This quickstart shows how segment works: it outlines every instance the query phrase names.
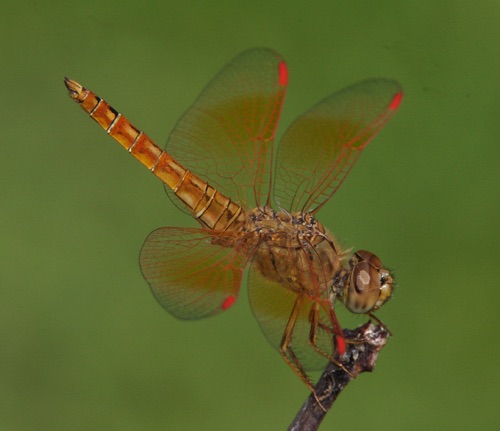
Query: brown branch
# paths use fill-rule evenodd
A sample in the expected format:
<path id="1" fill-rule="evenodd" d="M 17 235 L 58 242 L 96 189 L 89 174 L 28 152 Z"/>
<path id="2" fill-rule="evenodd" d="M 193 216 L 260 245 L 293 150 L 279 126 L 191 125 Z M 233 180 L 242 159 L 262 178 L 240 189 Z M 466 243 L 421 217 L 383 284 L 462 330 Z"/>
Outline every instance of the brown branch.
<path id="1" fill-rule="evenodd" d="M 347 344 L 347 351 L 342 360 L 345 370 L 331 363 L 326 368 L 315 387 L 318 398 L 321 402 L 323 409 L 318 403 L 315 397 L 311 394 L 301 408 L 288 429 L 290 431 L 310 431 L 317 430 L 326 414 L 331 408 L 338 396 L 351 380 L 364 372 L 369 372 L 373 371 L 379 352 L 385 345 L 389 336 L 389 331 L 383 326 L 369 322 L 353 330 L 344 330 L 345 339 L 356 342 Z"/>

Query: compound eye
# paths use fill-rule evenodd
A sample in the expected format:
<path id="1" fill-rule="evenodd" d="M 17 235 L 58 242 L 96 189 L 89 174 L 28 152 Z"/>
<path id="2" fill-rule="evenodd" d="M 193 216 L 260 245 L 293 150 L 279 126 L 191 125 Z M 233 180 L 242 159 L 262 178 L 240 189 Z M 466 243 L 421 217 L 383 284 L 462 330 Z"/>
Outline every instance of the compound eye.
<path id="1" fill-rule="evenodd" d="M 359 261 L 364 261 L 369 263 L 375 267 L 376 268 L 382 268 L 382 264 L 380 260 L 377 256 L 370 252 L 365 250 L 359 250 L 354 254 L 358 257 Z"/>
<path id="2" fill-rule="evenodd" d="M 354 266 L 351 276 L 351 281 L 344 299 L 346 307 L 353 313 L 368 313 L 376 304 L 380 294 L 380 290 L 379 275 L 377 269 L 364 260 Z"/>
<path id="3" fill-rule="evenodd" d="M 350 281 L 345 287 L 343 297 L 343 302 L 350 312 L 362 314 L 374 311 L 380 307 L 392 294 L 392 287 L 393 281 L 389 271 L 383 269 L 380 260 L 372 253 L 365 251 L 357 251 L 351 260 L 352 269 Z"/>

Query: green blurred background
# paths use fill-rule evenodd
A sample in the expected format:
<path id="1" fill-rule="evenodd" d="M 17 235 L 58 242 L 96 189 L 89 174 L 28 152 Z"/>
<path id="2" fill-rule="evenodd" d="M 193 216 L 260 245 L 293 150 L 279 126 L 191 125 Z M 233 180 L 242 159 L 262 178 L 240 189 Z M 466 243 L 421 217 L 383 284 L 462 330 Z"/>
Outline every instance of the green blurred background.
<path id="1" fill-rule="evenodd" d="M 406 93 L 401 109 L 357 163 L 350 176 L 319 217 L 346 246 L 373 250 L 395 271 L 399 286 L 392 301 L 378 313 L 395 334 L 379 358 L 376 373 L 362 375 L 343 392 L 321 429 L 420 430 L 499 429 L 498 275 L 499 199 L 500 2 L 494 1 L 311 1 L 178 1 L 2 2 L 0 9 L 2 156 L 0 160 L 2 244 L 0 248 L 0 430 L 196 430 L 277 430 L 286 428 L 309 392 L 262 336 L 248 306 L 245 291 L 235 307 L 219 317 L 197 322 L 177 322 L 155 302 L 138 269 L 138 252 L 146 235 L 156 227 L 191 223 L 167 199 L 159 182 L 113 142 L 68 98 L 62 79 L 66 74 L 98 92 L 160 143 L 164 143 L 172 126 L 218 69 L 240 51 L 257 45 L 276 48 L 289 62 L 290 86 L 279 132 L 297 115 L 329 93 L 363 78 L 384 76 L 400 80 Z"/>

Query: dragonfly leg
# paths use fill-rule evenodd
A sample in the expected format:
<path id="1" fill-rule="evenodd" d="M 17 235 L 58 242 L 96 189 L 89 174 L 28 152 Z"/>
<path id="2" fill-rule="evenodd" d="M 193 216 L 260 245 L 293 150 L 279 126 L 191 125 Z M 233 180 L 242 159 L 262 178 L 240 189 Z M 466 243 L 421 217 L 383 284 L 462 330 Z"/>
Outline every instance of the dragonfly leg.
<path id="1" fill-rule="evenodd" d="M 392 333 L 386 325 L 377 317 L 372 313 L 371 312 L 367 314 L 369 316 L 371 320 L 373 320 L 381 327 L 391 336 L 392 336 Z"/>
<path id="2" fill-rule="evenodd" d="M 349 372 L 341 362 L 335 358 L 330 354 L 324 351 L 319 347 L 317 345 L 317 331 L 318 327 L 327 332 L 331 334 L 332 338 L 335 336 L 335 338 L 339 337 L 335 329 L 319 322 L 319 317 L 320 305 L 318 302 L 314 302 L 311 308 L 309 315 L 310 327 L 309 338 L 309 342 L 312 348 L 319 354 L 326 358 L 327 360 L 343 370 L 345 372 L 351 377 L 354 377 L 351 372 Z M 345 340 L 342 333 L 341 338 Z"/>
<path id="3" fill-rule="evenodd" d="M 287 364 L 306 385 L 310 390 L 322 410 L 327 411 L 322 404 L 316 392 L 312 383 L 300 361 L 295 354 L 292 348 L 292 343 L 293 333 L 300 310 L 301 302 L 299 297 L 295 302 L 283 335 L 280 345 L 279 352 Z"/>

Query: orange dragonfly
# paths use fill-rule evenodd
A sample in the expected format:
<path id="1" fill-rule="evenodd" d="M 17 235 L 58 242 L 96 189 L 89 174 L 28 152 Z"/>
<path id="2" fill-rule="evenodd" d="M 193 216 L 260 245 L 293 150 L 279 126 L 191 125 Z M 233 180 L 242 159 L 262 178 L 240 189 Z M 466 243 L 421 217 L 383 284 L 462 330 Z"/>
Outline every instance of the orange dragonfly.
<path id="1" fill-rule="evenodd" d="M 328 360 L 340 366 L 339 357 L 346 351 L 346 342 L 334 310 L 335 303 L 340 300 L 350 312 L 371 315 L 392 296 L 393 277 L 375 255 L 366 251 L 357 251 L 349 258 L 326 228 L 316 219 L 316 215 L 337 190 L 362 151 L 398 109 L 403 93 L 398 83 L 387 79 L 372 79 L 355 84 L 326 98 L 293 122 L 282 138 L 275 157 L 273 143 L 288 83 L 287 65 L 279 54 L 269 49 L 252 49 L 238 55 L 218 73 L 175 126 L 164 150 L 96 94 L 70 79 L 64 79 L 70 96 L 111 136 L 161 180 L 174 203 L 197 220 L 201 228 L 165 227 L 153 231 L 145 241 L 140 254 L 141 270 L 158 302 L 175 317 L 182 319 L 200 319 L 227 310 L 237 300 L 244 271 L 249 266 L 248 293 L 252 310 L 263 332 L 285 361 L 316 396 L 307 371 L 323 367 Z"/>

